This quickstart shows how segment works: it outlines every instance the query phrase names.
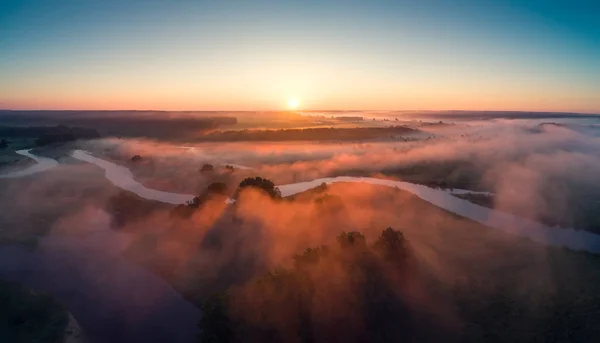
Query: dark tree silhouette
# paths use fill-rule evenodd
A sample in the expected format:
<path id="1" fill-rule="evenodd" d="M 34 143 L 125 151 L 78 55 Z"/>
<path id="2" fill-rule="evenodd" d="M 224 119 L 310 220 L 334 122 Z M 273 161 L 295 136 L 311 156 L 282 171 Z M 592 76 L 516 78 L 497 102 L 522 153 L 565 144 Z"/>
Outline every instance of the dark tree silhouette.
<path id="1" fill-rule="evenodd" d="M 353 140 L 372 139 L 384 137 L 391 135 L 399 135 L 413 133 L 419 131 L 408 127 L 398 125 L 394 126 L 371 128 L 360 127 L 352 128 L 335 128 L 331 127 L 327 128 L 283 129 L 273 130 L 238 130 L 216 131 L 203 135 L 200 139 L 206 141 L 285 141 L 314 140 Z M 384 120 L 389 122 L 389 118 Z"/>
<path id="2" fill-rule="evenodd" d="M 366 249 L 367 246 L 365 236 L 361 233 L 356 231 L 346 232 L 345 231 L 338 235 L 336 239 L 339 245 L 342 250 L 347 249 L 354 249 L 358 248 L 359 249 Z"/>
<path id="3" fill-rule="evenodd" d="M 431 339 L 414 319 L 412 310 L 408 307 L 398 291 L 402 284 L 397 282 L 399 278 L 410 278 L 415 276 L 407 273 L 398 273 L 401 269 L 391 268 L 374 248 L 380 244 L 394 250 L 401 249 L 405 240 L 401 233 L 390 228 L 382 232 L 377 244 L 367 246 L 365 237 L 359 232 L 344 232 L 338 236 L 339 247 L 320 246 L 308 249 L 292 257 L 295 265 L 291 268 L 277 268 L 269 272 L 206 298 L 202 307 L 203 317 L 199 325 L 202 330 L 198 342 L 313 342 L 350 341 L 355 342 L 440 341 Z M 335 271 L 335 281 L 329 276 Z M 351 247 L 363 247 L 358 250 Z"/>
<path id="4" fill-rule="evenodd" d="M 204 164 L 200 170 L 202 172 L 212 172 L 214 169 L 214 167 L 210 164 Z"/>
<path id="5" fill-rule="evenodd" d="M 229 295 L 226 290 L 221 292 L 216 293 L 206 299 L 201 308 L 203 315 L 199 325 L 201 330 L 198 339 L 199 342 L 206 343 L 223 343 L 234 342 L 234 334 L 232 322 L 229 315 Z"/>
<path id="6" fill-rule="evenodd" d="M 329 248 L 323 245 L 315 248 L 308 248 L 301 254 L 297 254 L 293 256 L 294 266 L 298 269 L 305 267 L 310 267 L 315 265 L 319 263 L 322 258 L 326 258 L 330 252 Z"/>
<path id="7" fill-rule="evenodd" d="M 6 139 L 1 139 L 0 142 L 0 149 L 4 149 L 8 147 L 8 143 Z"/>
<path id="8" fill-rule="evenodd" d="M 323 192 L 327 190 L 328 188 L 328 187 L 327 183 L 323 182 L 318 186 L 313 189 L 317 192 Z"/>
<path id="9" fill-rule="evenodd" d="M 226 184 L 221 182 L 215 182 L 210 184 L 207 188 L 207 193 L 210 194 L 215 194 L 226 195 L 228 188 Z"/>
<path id="10" fill-rule="evenodd" d="M 228 188 L 226 184 L 221 182 L 214 182 L 209 185 L 203 193 L 198 196 L 194 197 L 191 201 L 186 202 L 186 204 L 182 204 L 178 205 L 171 211 L 171 215 L 186 218 L 190 217 L 205 201 L 209 199 L 211 195 L 227 195 Z"/>
<path id="11" fill-rule="evenodd" d="M 407 242 L 402 232 L 397 231 L 390 227 L 383 231 L 374 244 L 374 249 L 382 253 L 385 258 L 398 260 L 404 260 L 409 254 Z"/>
<path id="12" fill-rule="evenodd" d="M 171 212 L 171 216 L 183 218 L 187 218 L 191 217 L 196 210 L 202 205 L 205 199 L 205 196 L 197 196 L 192 199 L 184 204 L 180 204 L 175 207 Z"/>
<path id="13" fill-rule="evenodd" d="M 76 140 L 76 138 L 73 134 L 67 133 L 63 134 L 46 134 L 39 137 L 35 140 L 35 145 L 38 146 L 43 146 L 55 143 L 62 143 Z"/>
<path id="14" fill-rule="evenodd" d="M 263 191 L 267 193 L 272 198 L 276 199 L 281 198 L 281 194 L 279 189 L 275 186 L 273 182 L 267 179 L 256 176 L 258 177 L 244 179 L 239 185 L 240 190 L 241 189 L 250 187 L 258 189 Z"/>

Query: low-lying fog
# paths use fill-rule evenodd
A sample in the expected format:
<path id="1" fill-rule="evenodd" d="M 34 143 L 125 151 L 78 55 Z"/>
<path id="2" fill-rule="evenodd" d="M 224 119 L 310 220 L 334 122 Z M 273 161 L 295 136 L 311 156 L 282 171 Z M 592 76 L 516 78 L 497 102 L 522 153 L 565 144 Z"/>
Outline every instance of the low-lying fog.
<path id="1" fill-rule="evenodd" d="M 279 184 L 306 181 L 322 177 L 343 175 L 384 176 L 437 186 L 489 191 L 495 194 L 493 201 L 494 208 L 554 225 L 584 229 L 599 230 L 600 225 L 589 210 L 600 193 L 595 177 L 600 170 L 599 127 L 579 124 L 565 125 L 542 124 L 538 121 L 512 120 L 464 122 L 453 124 L 419 128 L 426 133 L 427 139 L 409 142 L 399 141 L 347 143 L 343 142 L 293 143 L 233 143 L 173 145 L 156 141 L 109 139 L 89 142 L 83 147 L 98 155 L 111 158 L 115 161 L 126 161 L 136 154 L 144 157 L 140 162 L 128 164 L 142 183 L 166 190 L 175 190 L 183 193 L 201 189 L 209 180 L 197 173 L 203 164 L 210 163 L 217 167 L 229 164 L 251 167 L 251 170 L 237 170 L 243 175 L 261 175 Z M 236 175 L 220 175 L 224 180 L 235 179 Z"/>
<path id="2" fill-rule="evenodd" d="M 600 232 L 600 186 L 597 181 L 600 170 L 600 127 L 573 118 L 559 125 L 533 120 L 512 120 L 462 121 L 417 127 L 424 133 L 416 140 L 403 140 L 396 136 L 385 140 L 354 142 L 330 142 L 174 143 L 155 140 L 110 138 L 76 142 L 57 148 L 38 149 L 37 154 L 57 159 L 60 164 L 54 168 L 27 178 L 1 181 L 0 199 L 4 214 L 2 220 L 2 241 L 6 244 L 29 242 L 32 236 L 46 235 L 39 248 L 52 249 L 56 237 L 76 238 L 98 251 L 108 249 L 161 276 L 190 301 L 198 303 L 211 292 L 235 284 L 239 284 L 272 268 L 291 264 L 291 256 L 308 247 L 334 243 L 336 235 L 343 231 L 359 230 L 371 240 L 389 226 L 404 232 L 413 247 L 426 281 L 434 285 L 430 294 L 410 294 L 421 307 L 431 309 L 446 328 L 457 329 L 465 318 L 458 315 L 451 290 L 458 283 L 480 277 L 504 281 L 500 290 L 523 302 L 536 320 L 543 317 L 545 302 L 558 297 L 566 303 L 579 292 L 595 292 L 597 270 L 580 255 L 549 247 L 486 228 L 469 220 L 453 215 L 402 191 L 369 185 L 339 183 L 319 192 L 298 195 L 293 201 L 278 202 L 251 190 L 236 194 L 237 185 L 246 177 L 262 176 L 280 185 L 334 176 L 367 176 L 400 180 L 431 186 L 490 192 L 493 196 L 456 195 L 474 202 L 546 224 Z M 222 198 L 209 198 L 187 218 L 173 216 L 173 206 L 142 199 L 111 184 L 98 166 L 69 157 L 76 148 L 88 151 L 94 156 L 129 168 L 136 180 L 147 187 L 168 192 L 201 195 L 210 183 L 223 182 L 228 186 L 227 196 L 238 196 L 236 206 L 226 205 Z M 99 212 L 112 218 L 103 230 L 120 234 L 92 242 L 82 240 L 91 234 L 84 229 Z M 123 304 L 127 304 L 126 293 L 120 288 L 111 299 L 122 297 Z M 146 279 L 134 279 L 131 287 L 142 287 Z M 200 171 L 206 163 L 212 165 L 212 170 Z M 578 287 L 565 285 L 565 277 Z M 31 218 L 45 218 L 34 224 Z"/>

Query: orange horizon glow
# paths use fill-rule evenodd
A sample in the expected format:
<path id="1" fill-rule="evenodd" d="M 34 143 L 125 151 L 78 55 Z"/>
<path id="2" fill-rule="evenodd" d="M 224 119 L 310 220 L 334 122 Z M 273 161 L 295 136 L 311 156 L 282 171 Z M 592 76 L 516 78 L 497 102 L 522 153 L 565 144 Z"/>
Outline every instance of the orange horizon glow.
<path id="1" fill-rule="evenodd" d="M 232 71 L 238 77 L 215 76 L 208 82 L 178 75 L 154 74 L 141 79 L 128 74 L 105 76 L 89 79 L 78 74 L 68 77 L 47 77 L 38 79 L 33 83 L 22 80 L 9 84 L 0 85 L 0 108 L 20 110 L 129 110 L 206 111 L 278 111 L 291 109 L 288 102 L 291 98 L 302 99 L 301 110 L 452 110 L 561 112 L 600 113 L 600 91 L 595 93 L 593 88 L 546 84 L 541 80 L 529 79 L 513 84 L 513 80 L 499 80 L 491 76 L 486 79 L 476 78 L 476 73 L 465 71 L 465 76 L 454 79 L 444 79 L 430 73 L 410 78 L 402 78 L 359 72 L 342 72 L 323 67 L 316 63 L 313 67 L 299 65 L 295 72 L 283 73 L 284 67 L 261 65 L 255 69 Z"/>
<path id="2" fill-rule="evenodd" d="M 467 110 L 476 111 L 521 111 L 544 112 L 570 112 L 600 114 L 600 110 L 592 98 L 575 106 L 564 105 L 559 97 L 533 97 L 526 99 L 513 99 L 490 96 L 486 97 L 473 96 L 472 100 L 466 95 L 462 98 L 458 97 L 453 99 L 434 99 L 420 98 L 397 101 L 381 98 L 360 97 L 356 96 L 345 98 L 322 99 L 317 98 L 313 101 L 309 98 L 303 101 L 301 111 L 320 110 L 328 111 L 345 110 L 370 111 L 392 111 L 396 110 L 419 111 Z M 0 100 L 0 110 L 125 110 L 190 111 L 280 111 L 294 109 L 299 109 L 300 105 L 290 106 L 290 100 L 283 103 L 280 98 L 247 100 L 240 99 L 236 102 L 232 101 L 226 96 L 221 99 L 214 99 L 199 100 L 185 99 L 168 101 L 154 97 L 146 99 L 127 99 L 117 96 L 110 97 L 104 98 L 92 97 L 75 100 L 66 98 L 40 99 Z"/>

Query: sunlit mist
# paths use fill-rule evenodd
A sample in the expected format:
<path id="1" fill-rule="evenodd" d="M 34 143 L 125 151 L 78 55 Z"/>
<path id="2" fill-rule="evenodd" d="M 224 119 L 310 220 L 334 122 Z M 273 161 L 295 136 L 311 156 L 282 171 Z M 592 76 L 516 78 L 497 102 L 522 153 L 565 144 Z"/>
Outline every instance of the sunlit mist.
<path id="1" fill-rule="evenodd" d="M 287 104 L 289 109 L 296 109 L 299 107 L 300 103 L 299 99 L 294 97 L 289 99 L 288 100 Z"/>

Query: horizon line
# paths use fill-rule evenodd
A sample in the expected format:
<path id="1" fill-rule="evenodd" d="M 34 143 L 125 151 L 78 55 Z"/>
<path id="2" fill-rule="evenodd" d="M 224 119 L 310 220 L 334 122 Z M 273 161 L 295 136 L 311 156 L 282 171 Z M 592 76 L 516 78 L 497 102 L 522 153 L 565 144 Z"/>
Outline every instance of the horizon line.
<path id="1" fill-rule="evenodd" d="M 272 110 L 176 110 L 154 109 L 8 109 L 0 108 L 0 112 L 166 112 L 164 113 L 173 112 L 185 113 L 194 112 L 226 112 L 249 113 L 264 112 L 268 113 L 285 112 L 293 113 L 304 112 L 401 112 L 424 113 L 463 113 L 467 112 L 480 113 L 519 113 L 542 114 L 558 114 L 593 115 L 600 116 L 600 112 L 584 112 L 562 111 L 546 111 L 524 110 L 479 110 L 457 109 L 432 110 L 396 109 L 373 109 L 369 110 L 361 109 L 314 109 L 292 110 L 288 109 Z"/>

